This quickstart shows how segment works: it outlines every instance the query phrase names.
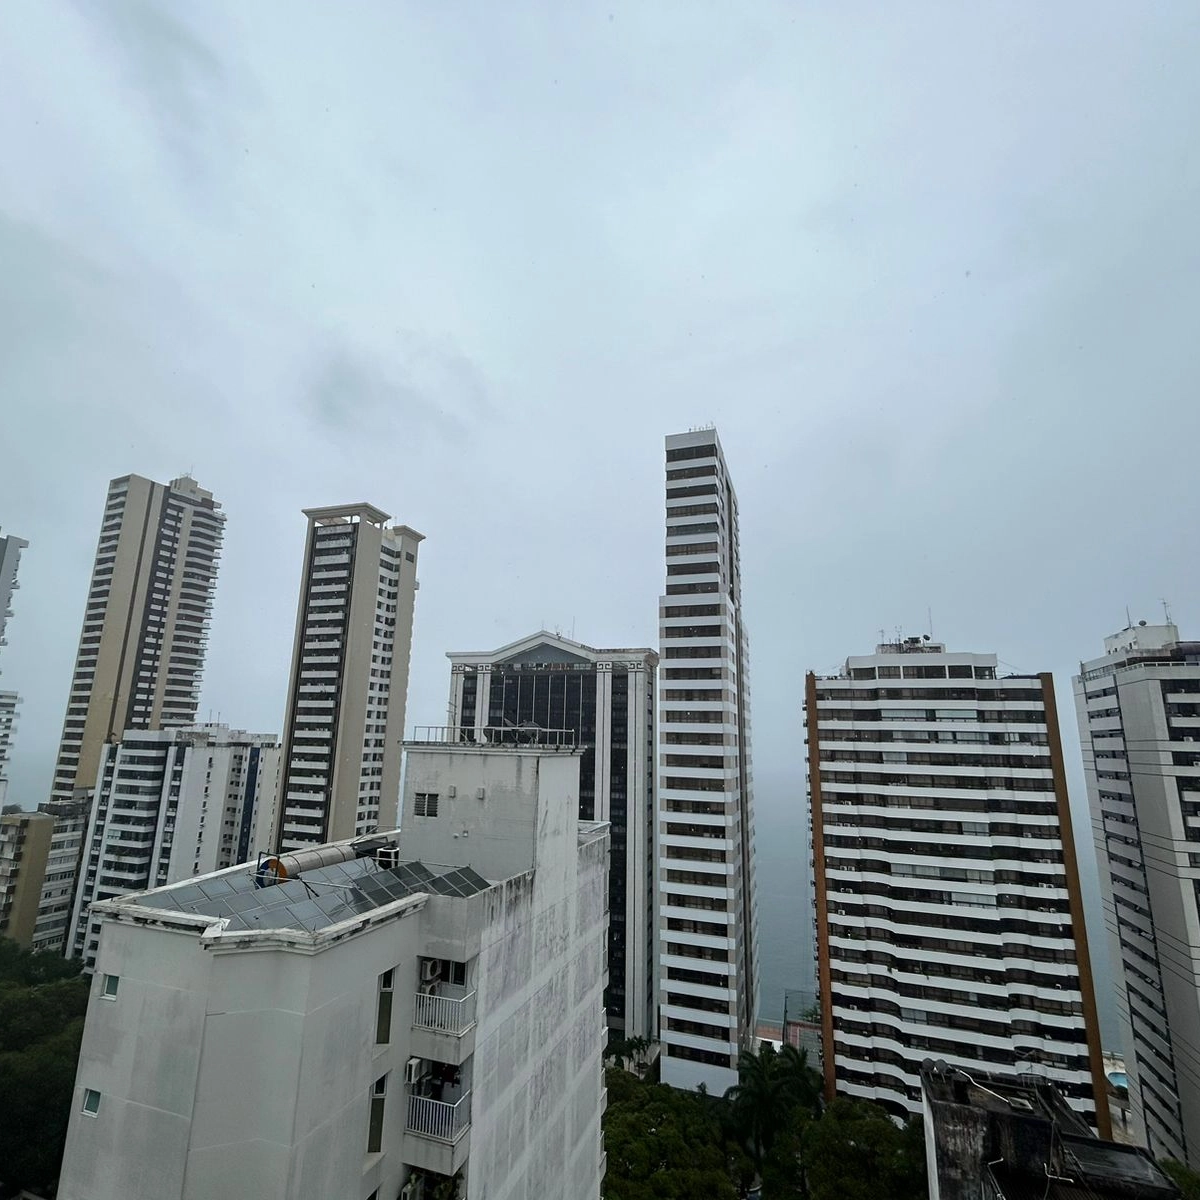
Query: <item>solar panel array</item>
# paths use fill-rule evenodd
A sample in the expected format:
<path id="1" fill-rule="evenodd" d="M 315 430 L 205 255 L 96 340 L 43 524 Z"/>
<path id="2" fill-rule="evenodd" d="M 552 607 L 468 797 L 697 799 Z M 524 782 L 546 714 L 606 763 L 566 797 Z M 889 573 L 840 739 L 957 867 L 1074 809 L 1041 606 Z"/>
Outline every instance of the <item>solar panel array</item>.
<path id="1" fill-rule="evenodd" d="M 470 867 L 430 867 L 418 861 L 402 863 L 393 868 L 381 869 L 373 858 L 367 857 L 306 871 L 300 876 L 263 887 L 256 886 L 254 869 L 206 878 L 178 887 L 148 893 L 136 899 L 138 905 L 165 910 L 229 919 L 228 930 L 290 929 L 313 932 L 369 912 L 416 893 L 425 892 L 448 896 L 469 897 L 492 885 Z"/>

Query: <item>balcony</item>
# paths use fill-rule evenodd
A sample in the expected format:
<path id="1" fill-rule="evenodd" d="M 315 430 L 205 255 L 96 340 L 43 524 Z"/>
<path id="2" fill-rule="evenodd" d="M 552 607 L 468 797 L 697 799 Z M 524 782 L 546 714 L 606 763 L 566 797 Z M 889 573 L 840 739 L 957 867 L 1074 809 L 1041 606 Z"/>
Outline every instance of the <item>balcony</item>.
<path id="1" fill-rule="evenodd" d="M 414 998 L 414 1014 L 411 1043 L 414 1054 L 426 1059 L 460 1065 L 474 1052 L 476 1017 L 475 1012 L 476 990 L 440 982 L 431 992 L 419 992 Z"/>
<path id="2" fill-rule="evenodd" d="M 451 1177 L 464 1165 L 468 1154 L 471 1117 L 471 1093 L 468 1089 L 455 1099 L 440 1100 L 417 1094 L 408 1094 L 403 1156 L 408 1165 Z"/>

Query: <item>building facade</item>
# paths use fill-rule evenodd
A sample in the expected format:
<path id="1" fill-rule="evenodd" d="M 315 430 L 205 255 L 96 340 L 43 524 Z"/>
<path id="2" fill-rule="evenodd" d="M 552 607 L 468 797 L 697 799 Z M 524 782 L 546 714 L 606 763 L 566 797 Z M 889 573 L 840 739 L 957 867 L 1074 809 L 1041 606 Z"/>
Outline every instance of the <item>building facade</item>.
<path id="1" fill-rule="evenodd" d="M 13 615 L 11 607 L 13 593 L 19 588 L 18 575 L 21 551 L 28 546 L 28 542 L 13 535 L 0 536 L 0 652 L 6 644 L 6 627 L 8 619 Z M 6 801 L 8 788 L 8 769 L 19 701 L 18 693 L 11 691 L 0 691 L 0 806 Z"/>
<path id="2" fill-rule="evenodd" d="M 465 747 L 446 741 L 409 748 L 403 830 L 282 855 L 259 871 L 238 867 L 156 891 L 99 903 L 102 931 L 59 1187 L 59 1200 L 184 1200 L 251 1195 L 258 1200 L 429 1200 L 455 1176 L 465 1200 L 598 1200 L 604 1164 L 601 1141 L 607 828 L 578 821 L 579 755 L 568 747 Z"/>
<path id="3" fill-rule="evenodd" d="M 878 1102 L 900 1117 L 920 1112 L 920 1066 L 927 1057 L 964 1069 L 1022 1072 L 1050 1081 L 1104 1137 L 1111 1136 L 1092 977 L 1051 675 L 996 677 L 996 655 L 947 652 L 942 644 L 914 638 L 878 646 L 875 654 L 850 658 L 838 677 L 807 676 L 806 712 L 825 1096 L 842 1094 Z"/>
<path id="4" fill-rule="evenodd" d="M 405 526 L 388 526 L 389 515 L 366 503 L 305 510 L 308 527 L 283 740 L 283 762 L 274 843 L 275 849 L 292 849 L 343 839 L 394 825 L 398 810 L 401 756 L 415 598 L 418 547 L 424 536 Z"/>
<path id="5" fill-rule="evenodd" d="M 657 1037 L 655 850 L 655 719 L 657 654 L 648 648 L 595 648 L 543 631 L 488 653 L 451 653 L 449 720 L 465 738 L 481 743 L 489 726 L 512 729 L 532 725 L 548 729 L 570 729 L 581 752 L 579 818 L 610 823 L 608 985 L 604 997 L 609 1032 L 614 1038 Z"/>
<path id="6" fill-rule="evenodd" d="M 39 811 L 52 817 L 54 822 L 31 947 L 35 950 L 65 954 L 71 939 L 68 935 L 77 873 L 92 804 L 85 793 L 70 801 L 50 801 L 39 806 Z"/>
<path id="7" fill-rule="evenodd" d="M 740 561 L 737 503 L 716 430 L 708 429 L 666 438 L 666 585 L 660 604 L 658 851 L 659 992 L 662 1082 L 691 1089 L 701 1083 L 717 1095 L 736 1082 L 738 1051 L 752 1043 L 758 1003 L 757 924 L 747 639 L 741 616 Z"/>
<path id="8" fill-rule="evenodd" d="M 202 724 L 150 731 L 128 730 L 120 742 L 104 746 L 83 844 L 82 862 L 70 923 L 73 941 L 70 957 L 80 957 L 91 970 L 99 937 L 99 923 L 88 918 L 93 902 L 209 873 L 248 861 L 257 849 L 268 849 L 280 754 L 276 736 L 251 734 L 222 725 Z"/>
<path id="9" fill-rule="evenodd" d="M 225 517 L 211 495 L 186 475 L 165 486 L 134 474 L 110 482 L 54 778 L 52 800 L 65 801 L 94 787 L 103 747 L 129 729 L 152 729 L 195 722 Z"/>
<path id="10" fill-rule="evenodd" d="M 7 937 L 26 947 L 31 946 L 53 828 L 53 818 L 43 813 L 20 812 L 0 815 L 0 937 Z"/>
<path id="11" fill-rule="evenodd" d="M 1103 656 L 1083 663 L 1073 685 L 1124 1052 L 1133 1126 L 1157 1158 L 1174 1158 L 1200 1170 L 1200 642 L 1181 641 L 1176 626 L 1140 624 L 1105 639 Z"/>

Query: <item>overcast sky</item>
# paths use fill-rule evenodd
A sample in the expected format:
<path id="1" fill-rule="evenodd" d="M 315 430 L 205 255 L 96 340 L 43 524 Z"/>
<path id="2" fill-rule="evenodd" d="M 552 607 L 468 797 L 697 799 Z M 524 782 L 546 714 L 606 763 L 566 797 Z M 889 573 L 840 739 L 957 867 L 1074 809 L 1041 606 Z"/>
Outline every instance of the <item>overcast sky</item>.
<path id="1" fill-rule="evenodd" d="M 741 501 L 745 606 L 751 637 L 759 833 L 797 829 L 803 794 L 799 673 L 872 649 L 880 629 L 933 633 L 956 649 L 995 650 L 1015 670 L 1055 669 L 1067 725 L 1072 724 L 1069 671 L 1132 615 L 1157 620 L 1165 596 L 1186 634 L 1200 635 L 1197 551 L 1200 342 L 1200 5 L 1181 3 L 782 4 L 170 4 L 12 0 L 0 7 L 0 456 L 0 527 L 29 539 L 1 683 L 24 694 L 10 797 L 31 807 L 47 797 L 107 480 L 132 471 L 163 481 L 190 469 L 229 516 L 204 692 L 203 712 L 261 732 L 281 725 L 307 506 L 366 499 L 424 532 L 408 722 L 440 722 L 448 691 L 447 649 L 490 649 L 546 625 L 595 644 L 654 644 L 662 575 L 662 435 L 716 421 Z"/>

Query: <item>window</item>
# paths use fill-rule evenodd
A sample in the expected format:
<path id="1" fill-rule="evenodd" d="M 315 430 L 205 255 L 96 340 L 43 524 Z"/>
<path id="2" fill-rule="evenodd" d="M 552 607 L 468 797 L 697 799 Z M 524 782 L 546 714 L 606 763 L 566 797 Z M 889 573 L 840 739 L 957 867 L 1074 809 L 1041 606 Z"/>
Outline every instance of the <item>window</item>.
<path id="1" fill-rule="evenodd" d="M 386 1097 L 387 1074 L 376 1080 L 372 1088 L 370 1103 L 370 1114 L 367 1153 L 371 1154 L 379 1153 L 381 1149 L 383 1120 Z"/>
<path id="2" fill-rule="evenodd" d="M 394 978 L 394 970 L 388 970 L 379 977 L 377 1011 L 376 1044 L 385 1044 L 390 1042 L 390 1036 Z"/>
<path id="3" fill-rule="evenodd" d="M 102 990 L 101 994 L 104 999 L 111 1000 L 115 1000 L 117 996 L 119 984 L 119 977 L 112 974 L 105 974 L 103 977 Z"/>
<path id="4" fill-rule="evenodd" d="M 101 1095 L 98 1091 L 92 1089 L 85 1089 L 84 1092 L 82 1111 L 86 1115 L 97 1117 L 100 1105 Z"/>
<path id="5" fill-rule="evenodd" d="M 439 795 L 435 793 L 427 793 L 415 792 L 414 815 L 418 817 L 437 817 Z"/>

